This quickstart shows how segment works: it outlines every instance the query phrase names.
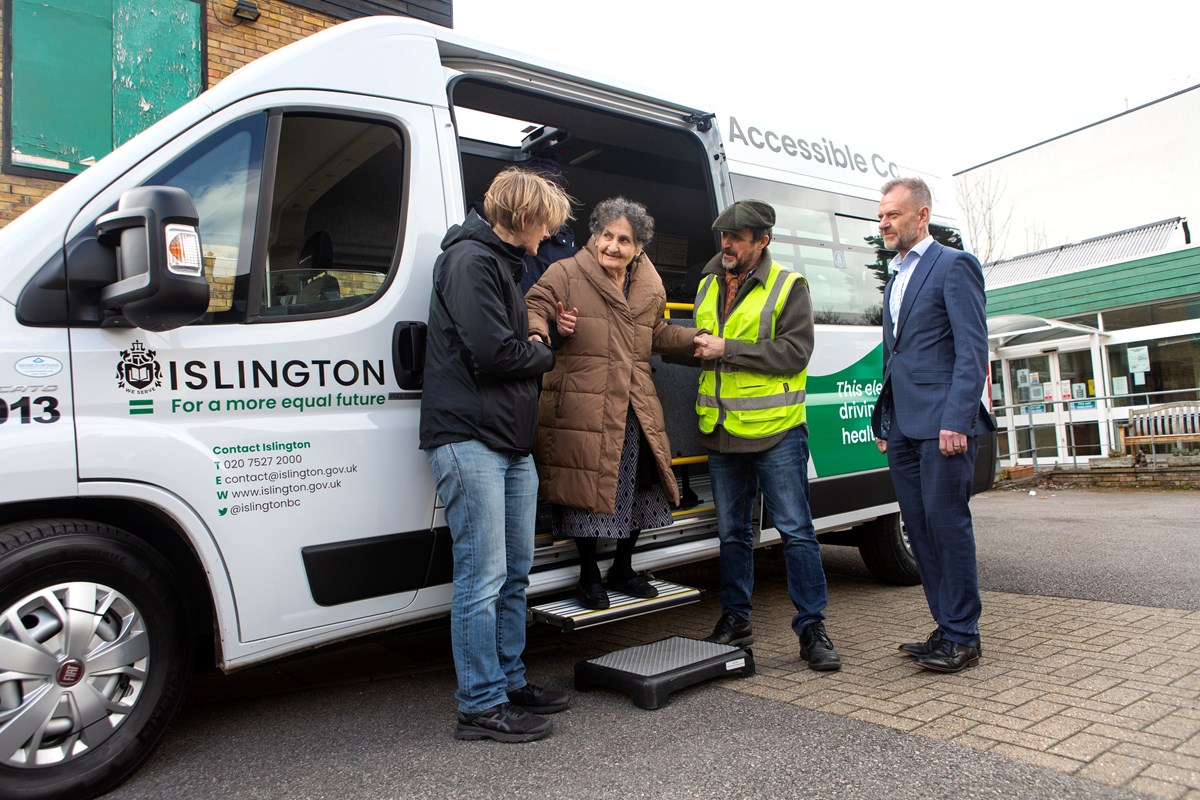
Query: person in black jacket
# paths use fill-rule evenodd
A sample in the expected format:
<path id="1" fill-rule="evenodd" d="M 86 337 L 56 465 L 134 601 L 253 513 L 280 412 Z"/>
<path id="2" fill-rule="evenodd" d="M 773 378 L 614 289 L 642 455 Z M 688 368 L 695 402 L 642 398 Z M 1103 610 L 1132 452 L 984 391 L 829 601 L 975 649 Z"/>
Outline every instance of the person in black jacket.
<path id="1" fill-rule="evenodd" d="M 453 539 L 454 589 L 451 612 L 451 641 L 458 681 L 456 738 L 523 742 L 543 738 L 553 726 L 543 715 L 566 709 L 570 696 L 527 682 L 522 656 L 525 643 L 526 594 L 532 562 L 538 481 L 531 454 L 537 426 L 539 379 L 555 362 L 550 343 L 528 333 L 526 305 L 519 284 L 526 254 L 535 254 L 541 242 L 570 218 L 569 198 L 556 184 L 528 171 L 510 168 L 496 176 L 483 199 L 488 223 L 474 212 L 447 232 L 433 273 L 420 427 L 420 446 L 427 454 Z"/>

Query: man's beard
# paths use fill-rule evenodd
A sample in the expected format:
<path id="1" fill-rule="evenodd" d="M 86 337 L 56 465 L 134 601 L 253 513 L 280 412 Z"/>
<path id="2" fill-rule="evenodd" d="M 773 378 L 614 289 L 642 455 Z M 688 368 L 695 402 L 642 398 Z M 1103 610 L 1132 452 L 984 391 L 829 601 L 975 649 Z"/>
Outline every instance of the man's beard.
<path id="1" fill-rule="evenodd" d="M 736 254 L 727 254 L 723 252 L 721 264 L 724 269 L 728 272 L 741 272 L 748 264 L 741 261 Z M 725 262 L 725 257 L 728 256 L 734 259 L 733 263 L 728 265 Z"/>

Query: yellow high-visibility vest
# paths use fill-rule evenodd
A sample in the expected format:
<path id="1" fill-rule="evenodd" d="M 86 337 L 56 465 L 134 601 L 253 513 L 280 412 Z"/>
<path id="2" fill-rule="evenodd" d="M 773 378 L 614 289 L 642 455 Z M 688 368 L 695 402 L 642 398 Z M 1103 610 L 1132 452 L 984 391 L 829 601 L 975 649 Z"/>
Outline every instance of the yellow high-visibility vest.
<path id="1" fill-rule="evenodd" d="M 797 373 L 782 375 L 749 371 L 719 362 L 706 362 L 706 366 L 715 363 L 716 369 L 705 368 L 701 371 L 696 407 L 701 432 L 710 433 L 721 424 L 729 434 L 744 438 L 761 438 L 782 432 L 806 421 L 806 411 L 804 402 L 807 368 Z M 765 281 L 760 285 L 756 284 L 741 300 L 722 324 L 718 316 L 718 303 L 725 302 L 715 275 L 707 275 L 698 288 L 695 309 L 696 325 L 714 332 L 719 337 L 750 343 L 773 338 L 775 323 L 796 281 L 805 281 L 803 276 L 771 262 Z"/>

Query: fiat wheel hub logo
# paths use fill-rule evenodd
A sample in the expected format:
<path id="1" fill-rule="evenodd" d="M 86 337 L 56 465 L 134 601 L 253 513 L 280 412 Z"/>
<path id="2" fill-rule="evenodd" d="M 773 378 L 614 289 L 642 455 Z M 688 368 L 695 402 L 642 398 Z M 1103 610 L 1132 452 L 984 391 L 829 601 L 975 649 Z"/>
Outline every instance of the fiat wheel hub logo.
<path id="1" fill-rule="evenodd" d="M 63 663 L 60 667 L 57 674 L 57 682 L 62 686 L 72 686 L 79 682 L 84 673 L 84 665 L 78 660 L 72 659 Z"/>

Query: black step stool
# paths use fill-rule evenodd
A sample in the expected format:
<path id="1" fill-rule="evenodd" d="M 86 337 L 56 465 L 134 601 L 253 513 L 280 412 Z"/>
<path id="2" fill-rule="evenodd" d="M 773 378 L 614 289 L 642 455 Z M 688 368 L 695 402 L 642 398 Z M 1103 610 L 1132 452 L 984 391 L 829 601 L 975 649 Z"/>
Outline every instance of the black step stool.
<path id="1" fill-rule="evenodd" d="M 574 674 L 575 689 L 585 692 L 596 686 L 611 688 L 628 695 L 637 706 L 644 709 L 656 709 L 668 704 L 672 692 L 712 678 L 733 674 L 742 677 L 753 675 L 755 671 L 753 654 L 750 649 L 675 636 L 576 663 Z"/>

